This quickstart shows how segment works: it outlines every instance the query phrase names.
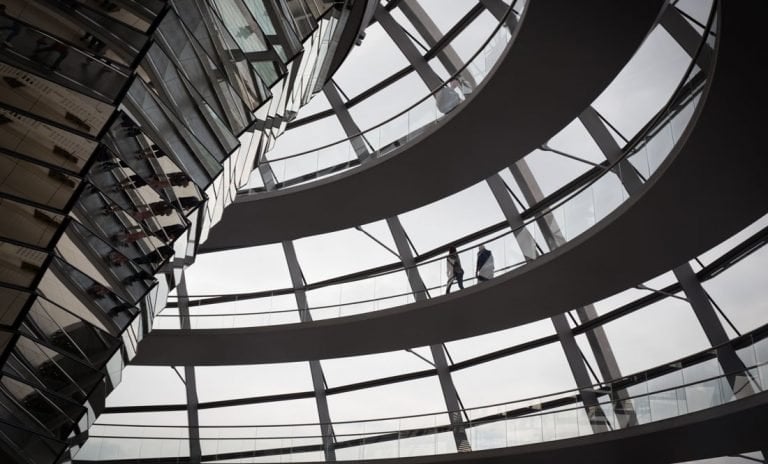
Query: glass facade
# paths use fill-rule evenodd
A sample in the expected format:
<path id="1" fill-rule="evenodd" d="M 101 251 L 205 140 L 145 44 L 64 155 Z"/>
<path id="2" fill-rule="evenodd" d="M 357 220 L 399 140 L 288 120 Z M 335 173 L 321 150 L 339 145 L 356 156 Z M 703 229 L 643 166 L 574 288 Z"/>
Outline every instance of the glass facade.
<path id="1" fill-rule="evenodd" d="M 4 2 L 0 7 L 0 73 L 0 161 L 3 167 L 0 207 L 3 211 L 0 250 L 2 258 L 2 373 L 0 437 L 3 461 L 31 463 L 63 462 L 76 455 L 97 415 L 104 410 L 106 396 L 120 383 L 125 365 L 135 356 L 137 345 L 151 328 L 154 314 L 164 306 L 169 290 L 179 284 L 182 269 L 194 260 L 197 245 L 250 174 L 250 165 L 262 156 L 327 75 L 327 64 L 333 55 L 349 11 L 345 2 L 265 1 L 77 1 Z"/>
<path id="2" fill-rule="evenodd" d="M 273 332 L 325 324 L 344 326 L 349 316 L 379 318 L 444 302 L 463 292 L 484 292 L 484 280 L 518 278 L 624 213 L 663 173 L 699 120 L 715 75 L 724 0 L 666 2 L 639 49 L 589 106 L 516 163 L 440 200 L 351 228 L 226 251 L 208 252 L 203 246 L 228 207 L 315 187 L 407 150 L 474 102 L 512 49 L 533 3 L 521 0 L 394 0 L 345 2 L 313 0 L 136 0 L 46 2 L 8 2 L 0 15 L 0 71 L 0 159 L 6 169 L 0 197 L 0 249 L 5 273 L 0 281 L 1 458 L 28 463 L 71 462 L 325 462 L 436 456 L 556 442 L 637 428 L 638 432 L 762 398 L 768 379 L 768 331 L 763 294 L 768 215 L 713 248 L 653 278 L 596 301 L 567 308 L 552 317 L 467 338 L 393 351 L 353 355 L 360 334 L 350 334 L 347 356 L 274 363 L 207 362 L 149 365 L 136 350 L 155 331 L 196 339 L 199 335 Z M 755 448 L 701 462 L 722 464 L 766 460 L 768 450 Z M 329 67 L 342 35 L 353 32 L 358 42 L 337 70 Z M 355 8 L 364 9 L 362 33 L 350 19 Z M 437 166 L 423 174 L 425 184 L 442 174 Z M 270 228 L 270 217 L 259 218 L 247 227 Z M 554 277 L 546 292 L 567 291 Z M 330 215 L 344 210 L 344 204 L 328 206 Z M 510 311 L 520 311 L 510 294 Z"/>

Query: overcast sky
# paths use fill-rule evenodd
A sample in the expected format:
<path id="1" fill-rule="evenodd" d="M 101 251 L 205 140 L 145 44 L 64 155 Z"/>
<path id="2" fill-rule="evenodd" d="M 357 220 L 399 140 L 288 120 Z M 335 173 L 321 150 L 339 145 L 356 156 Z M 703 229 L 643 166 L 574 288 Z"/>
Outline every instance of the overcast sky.
<path id="1" fill-rule="evenodd" d="M 657 27 L 623 72 L 592 105 L 627 137 L 634 135 L 667 100 L 689 64 L 689 58 L 664 30 Z M 644 370 L 707 348 L 707 341 L 688 304 L 679 298 L 668 298 L 604 326 L 623 374 Z M 553 344 L 455 372 L 452 377 L 465 407 L 476 407 L 576 388 L 561 347 Z M 291 287 L 290 277 L 280 243 L 234 251 L 201 255 L 185 274 L 190 295 L 223 294 Z M 418 252 L 424 252 L 505 219 L 486 184 L 482 182 L 439 201 L 398 216 Z M 268 365 L 196 367 L 199 402 L 313 390 L 308 364 L 303 362 Z M 348 229 L 294 241 L 302 271 L 310 283 L 398 261 L 394 255 L 358 230 Z M 438 379 L 434 377 L 328 396 L 331 419 L 339 421 L 435 412 L 445 409 Z M 742 333 L 768 322 L 768 313 L 762 290 L 768 283 L 764 270 L 768 252 L 762 249 L 704 286 Z M 334 78 L 346 95 L 352 98 L 408 63 L 379 25 L 369 27 L 362 45 L 355 48 Z M 108 397 L 108 406 L 185 403 L 185 389 L 180 376 L 169 367 L 128 366 L 117 389 Z M 321 361 L 328 387 L 432 368 L 430 364 L 411 353 L 402 351 Z M 314 398 L 199 411 L 201 425 L 317 423 L 318 419 Z M 405 109 L 430 91 L 414 73 L 350 110 L 359 127 L 364 130 Z M 546 320 L 446 344 L 455 362 L 555 333 L 550 320 Z M 310 307 L 406 293 L 409 286 L 402 271 L 384 277 L 307 292 Z M 346 137 L 335 116 L 287 132 L 279 139 L 269 158 L 282 157 Z M 173 440 L 157 443 L 90 439 L 79 459 L 186 454 L 185 446 Z M 525 158 L 546 195 L 591 168 L 588 164 L 538 150 Z M 548 141 L 548 145 L 594 163 L 604 158 L 577 120 Z M 443 33 L 452 27 L 476 2 L 472 0 L 418 0 Z M 288 296 L 194 308 L 193 313 L 242 313 L 296 308 L 295 299 Z M 497 23 L 486 11 L 451 44 L 462 60 L 470 58 Z M 281 315 L 193 319 L 193 327 L 226 327 L 299 321 L 295 313 Z M 186 412 L 102 416 L 98 422 L 186 425 Z M 409 301 L 404 296 L 379 303 L 317 311 L 313 315 L 316 319 L 379 309 Z M 523 258 L 512 237 L 493 244 L 497 268 L 518 262 Z M 649 292 L 633 289 L 595 303 L 600 314 Z M 441 285 L 446 279 L 443 259 L 421 270 L 427 286 Z M 768 224 L 766 217 L 745 232 L 701 257 L 703 264 L 711 262 L 738 240 Z M 710 1 L 681 1 L 678 6 L 705 23 Z M 384 221 L 362 227 L 391 249 L 395 247 Z M 321 93 L 299 113 L 299 118 L 329 108 L 327 101 Z M 203 454 L 251 445 L 240 443 L 205 442 Z M 673 282 L 670 272 L 647 283 L 650 288 L 660 288 Z M 436 444 L 440 450 L 455 450 L 451 437 L 441 436 Z M 414 451 L 436 445 L 432 436 L 411 444 Z M 157 318 L 155 328 L 179 327 L 173 318 Z M 585 356 L 595 365 L 584 335 L 577 337 Z M 461 255 L 464 267 L 472 273 L 473 252 Z M 429 350 L 423 346 L 414 352 L 431 361 Z M 340 457 L 357 457 L 357 450 L 343 451 Z M 514 181 L 506 172 L 503 177 L 515 191 Z M 403 14 L 395 10 L 396 20 L 404 22 Z M 412 25 L 402 25 L 416 36 Z M 721 463 L 737 462 L 722 458 Z"/>

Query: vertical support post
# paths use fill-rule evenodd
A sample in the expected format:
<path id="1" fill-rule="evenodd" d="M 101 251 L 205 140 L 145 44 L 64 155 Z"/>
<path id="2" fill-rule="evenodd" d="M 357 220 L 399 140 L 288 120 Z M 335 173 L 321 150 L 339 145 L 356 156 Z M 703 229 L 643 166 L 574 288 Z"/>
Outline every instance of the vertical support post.
<path id="1" fill-rule="evenodd" d="M 590 424 L 594 432 L 603 432 L 609 430 L 607 420 L 601 408 L 586 366 L 576 340 L 564 314 L 560 314 L 550 317 L 567 360 L 571 372 L 581 395 L 584 406 L 590 420 Z M 522 227 L 524 222 L 517 207 L 508 192 L 503 180 L 499 174 L 494 174 L 486 180 L 510 227 L 515 230 L 514 235 L 527 261 L 535 259 L 538 255 L 535 240 L 528 230 Z"/>
<path id="2" fill-rule="evenodd" d="M 344 104 L 340 93 L 333 80 L 331 80 L 323 87 L 323 91 L 330 105 L 348 137 L 352 137 L 350 141 L 357 157 L 363 162 L 371 155 L 363 136 L 353 137 L 357 134 L 361 132 L 359 128 L 352 118 L 348 110 Z"/>
<path id="3" fill-rule="evenodd" d="M 434 47 L 440 39 L 442 34 L 439 29 L 430 16 L 421 6 L 417 0 L 403 0 L 399 6 L 400 10 L 411 23 L 418 32 L 426 41 L 429 47 Z M 461 59 L 450 44 L 444 47 L 437 53 L 437 57 L 446 69 L 451 75 L 456 74 L 464 65 Z M 461 74 L 461 78 L 473 89 L 475 88 L 477 83 L 471 73 L 465 69 Z"/>
<path id="4" fill-rule="evenodd" d="M 274 190 L 276 188 L 278 181 L 275 174 L 271 163 L 259 163 L 258 168 L 260 176 L 261 175 L 265 190 L 270 191 Z M 263 139 L 261 137 L 258 143 L 261 144 L 263 143 Z"/>
<path id="5" fill-rule="evenodd" d="M 604 381 L 621 378 L 621 374 L 618 363 L 612 350 L 606 334 L 602 327 L 598 327 L 587 332 L 586 336 Z M 510 167 L 510 171 L 526 199 L 531 205 L 543 200 L 544 195 L 526 161 L 522 160 Z M 538 224 L 551 250 L 565 244 L 565 239 L 554 216 L 547 215 L 538 220 Z M 625 390 L 614 392 L 617 399 L 614 403 L 614 408 L 623 412 L 618 418 L 620 428 L 637 425 L 637 419 L 633 409 L 631 401 L 626 400 L 629 396 Z M 592 304 L 575 308 L 581 323 L 586 323 L 597 317 L 597 312 Z"/>
<path id="6" fill-rule="evenodd" d="M 449 417 L 453 430 L 456 447 L 459 452 L 472 451 L 469 443 L 460 413 L 461 409 L 457 393 L 451 377 L 443 345 L 433 345 L 430 347 L 437 372 L 447 410 L 451 411 Z M 428 299 L 427 289 L 416 268 L 412 252 L 409 245 L 406 233 L 399 219 L 395 216 L 386 220 L 405 270 L 414 298 L 418 301 Z M 345 105 L 343 105 L 340 98 L 329 98 L 329 101 L 341 124 L 348 138 L 360 132 Z M 361 151 L 355 150 L 362 164 L 369 158 L 370 154 L 367 150 Z M 338 92 L 337 88 L 327 89 L 329 93 Z"/>
<path id="7" fill-rule="evenodd" d="M 387 33 L 419 75 L 430 90 L 434 90 L 442 86 L 443 82 L 435 72 L 424 59 L 422 55 L 404 31 L 387 10 L 379 4 L 374 14 L 375 19 L 379 22 L 386 33 Z"/>
<path id="8" fill-rule="evenodd" d="M 534 260 L 539 255 L 534 237 L 530 233 L 527 229 L 521 228 L 524 223 L 516 205 L 506 189 L 505 183 L 499 174 L 497 173 L 487 178 L 486 182 L 504 215 L 517 240 L 519 246 L 526 261 Z"/>
<path id="9" fill-rule="evenodd" d="M 185 382 L 187 401 L 187 412 L 188 424 L 190 464 L 199 464 L 201 461 L 201 447 L 199 423 L 198 404 L 198 398 L 196 390 L 196 382 L 195 367 L 192 365 L 184 365 L 185 378 Z"/>
<path id="10" fill-rule="evenodd" d="M 623 151 L 600 118 L 596 110 L 590 106 L 579 115 L 579 119 L 595 142 L 607 160 L 613 163 L 620 159 L 623 155 Z M 643 185 L 643 181 L 640 177 L 635 169 L 627 159 L 622 159 L 613 170 L 629 194 L 632 195 L 639 191 Z"/>
<path id="11" fill-rule="evenodd" d="M 196 378 L 194 365 L 185 365 L 184 370 L 185 374 L 184 379 L 186 395 L 188 428 L 189 452 L 189 462 L 192 464 L 199 464 L 201 461 L 201 448 L 198 407 L 198 396 L 196 390 Z M 180 328 L 183 330 L 191 330 L 191 323 L 189 311 L 189 296 L 185 278 L 185 271 L 181 268 L 181 276 L 177 287 L 178 307 L 180 318 Z"/>
<path id="12" fill-rule="evenodd" d="M 497 20 L 501 21 L 505 14 L 509 6 L 501 0 L 479 0 L 479 3 L 483 5 Z M 517 18 L 514 14 L 510 14 L 507 18 L 507 22 L 510 30 L 514 30 L 517 24 Z"/>
<path id="13" fill-rule="evenodd" d="M 667 5 L 661 16 L 660 24 L 685 51 L 690 56 L 694 56 L 696 53 L 702 38 L 701 34 L 686 20 L 677 8 L 672 5 Z M 697 63 L 702 69 L 710 69 L 714 53 L 711 47 L 704 46 L 698 56 Z"/>
<path id="14" fill-rule="evenodd" d="M 458 452 L 466 452 L 471 451 L 471 446 L 468 440 L 464 424 L 461 415 L 461 408 L 458 395 L 449 370 L 445 351 L 442 345 L 431 345 L 430 347 L 447 410 L 449 411 L 449 419 L 451 423 L 456 447 Z M 393 217 L 386 220 L 407 275 L 414 297 L 418 302 L 428 299 L 426 287 L 415 265 L 413 254 L 410 248 L 405 230 L 397 217 Z"/>
<path id="15" fill-rule="evenodd" d="M 326 393 L 326 386 L 321 364 L 319 360 L 308 360 L 315 396 L 322 437 L 325 462 L 336 462 L 335 447 L 335 437 L 329 411 Z M 296 254 L 294 245 L 292 241 L 283 241 L 282 245 L 286 258 L 301 321 L 308 322 L 312 320 L 304 288 L 305 282 Z"/>
<path id="16" fill-rule="evenodd" d="M 717 357 L 723 371 L 726 375 L 734 395 L 738 398 L 754 394 L 744 362 L 739 357 L 732 345 L 728 344 L 729 338 L 720 320 L 701 283 L 694 272 L 690 264 L 686 263 L 673 270 L 675 276 L 682 287 L 685 294 L 711 345 L 716 348 Z"/>
<path id="17" fill-rule="evenodd" d="M 393 217 L 385 219 L 392 235 L 397 248 L 398 254 L 405 268 L 405 272 L 416 301 L 422 301 L 428 299 L 427 289 L 415 265 L 416 264 L 408 241 L 406 233 L 398 217 Z"/>
<path id="18" fill-rule="evenodd" d="M 725 330 L 690 264 L 686 262 L 672 271 L 680 283 L 701 326 L 712 346 L 716 346 L 727 342 L 728 338 Z M 616 162 L 622 154 L 622 150 L 592 107 L 588 107 L 579 117 L 581 121 L 607 159 L 612 162 Z M 718 359 L 725 373 L 742 372 L 747 369 L 731 345 L 725 345 L 717 349 Z M 638 194 L 643 184 L 642 180 L 626 158 L 619 165 L 625 164 L 628 168 L 622 168 L 619 178 L 630 196 Z M 738 376 L 729 376 L 729 382 L 735 394 L 745 393 L 751 394 L 752 390 L 748 382 Z"/>
<path id="19" fill-rule="evenodd" d="M 335 437 L 327 400 L 325 380 L 320 360 L 309 360 L 310 373 L 314 390 L 319 422 L 321 423 L 321 432 L 325 462 L 336 462 L 335 447 Z M 294 293 L 299 311 L 299 317 L 302 322 L 308 322 L 312 320 L 306 295 L 304 277 L 296 254 L 294 245 L 292 241 L 283 241 L 282 245 L 288 267 Z M 270 164 L 259 165 L 259 171 L 267 190 L 273 190 L 275 186 L 275 176 Z"/>

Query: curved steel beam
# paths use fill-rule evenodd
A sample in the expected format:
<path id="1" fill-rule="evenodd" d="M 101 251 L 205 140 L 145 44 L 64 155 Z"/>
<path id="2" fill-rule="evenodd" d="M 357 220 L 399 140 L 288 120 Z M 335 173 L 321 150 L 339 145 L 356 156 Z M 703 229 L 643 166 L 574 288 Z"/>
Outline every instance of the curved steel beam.
<path id="1" fill-rule="evenodd" d="M 464 453 L 382 459 L 363 459 L 355 461 L 370 464 L 457 464 L 462 463 L 505 464 L 511 462 L 522 464 L 538 464 L 554 462 L 567 462 L 571 464 L 612 464 L 617 462 L 632 464 L 683 462 L 732 455 L 759 450 L 765 440 L 765 431 L 768 427 L 768 392 L 762 392 L 740 400 L 667 419 L 624 429 L 578 437 Z M 219 453 L 215 455 L 204 456 L 204 460 L 250 458 L 250 452 Z M 99 461 L 108 464 L 142 463 L 141 459 L 120 459 Z M 153 463 L 170 464 L 180 462 L 177 458 L 154 458 Z M 75 460 L 77 464 L 93 462 Z"/>
<path id="2" fill-rule="evenodd" d="M 276 242 L 346 228 L 402 213 L 437 200 L 476 183 L 530 153 L 570 122 L 597 97 L 620 71 L 640 45 L 659 15 L 663 1 L 634 0 L 630 1 L 592 0 L 584 1 L 551 0 L 544 2 L 530 1 L 504 58 L 497 63 L 489 78 L 473 92 L 466 103 L 398 151 L 347 172 L 291 189 L 240 196 L 226 210 L 220 223 L 214 226 L 207 241 L 199 249 L 200 253 Z"/>
<path id="3" fill-rule="evenodd" d="M 768 212 L 768 162 L 760 135 L 764 132 L 764 110 L 768 105 L 768 93 L 758 64 L 768 58 L 768 49 L 756 19 L 768 11 L 768 4 L 756 2 L 724 2 L 722 12 L 715 71 L 691 125 L 686 129 L 677 146 L 640 192 L 595 226 L 562 247 L 517 270 L 470 289 L 425 301 L 365 314 L 304 324 L 218 330 L 155 330 L 142 340 L 135 363 L 156 365 L 181 364 L 245 364 L 320 359 L 383 352 L 465 338 L 528 323 L 604 298 L 658 275 L 715 246 Z"/>

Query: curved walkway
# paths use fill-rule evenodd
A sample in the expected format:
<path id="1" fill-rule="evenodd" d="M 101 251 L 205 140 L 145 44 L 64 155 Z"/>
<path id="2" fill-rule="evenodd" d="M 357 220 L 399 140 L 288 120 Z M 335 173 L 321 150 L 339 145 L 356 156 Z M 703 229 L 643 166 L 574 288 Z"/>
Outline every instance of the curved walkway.
<path id="1" fill-rule="evenodd" d="M 757 64 L 766 58 L 766 48 L 756 20 L 768 7 L 755 2 L 724 3 L 717 67 L 696 121 L 663 165 L 637 196 L 631 198 L 607 218 L 567 244 L 514 272 L 458 293 L 387 310 L 312 323 L 237 329 L 182 331 L 157 329 L 144 338 L 134 364 L 163 365 L 208 365 L 282 362 L 339 357 L 389 351 L 475 336 L 549 317 L 573 307 L 588 304 L 658 275 L 715 246 L 768 212 L 768 159 L 754 138 L 764 130 L 764 119 L 758 115 L 768 106 L 768 95 Z"/>
<path id="2" fill-rule="evenodd" d="M 279 295 L 291 295 L 297 290 L 286 288 L 228 294 L 196 295 L 184 303 L 189 309 L 190 329 L 213 329 L 277 325 L 301 322 L 301 311 L 307 311 L 315 321 L 377 311 L 414 302 L 414 292 L 397 289 L 393 293 L 372 291 L 370 296 L 351 300 L 341 298 L 346 285 L 365 285 L 374 290 L 379 282 L 388 280 L 393 274 L 414 269 L 421 275 L 445 276 L 445 257 L 451 245 L 457 247 L 459 253 L 471 262 L 481 245 L 500 253 L 496 258 L 495 279 L 551 251 L 543 250 L 530 258 L 509 257 L 505 252 L 505 241 L 520 234 L 537 235 L 536 228 L 541 221 L 553 217 L 571 217 L 574 212 L 580 214 L 578 227 L 558 228 L 558 247 L 581 234 L 587 229 L 607 216 L 625 200 L 607 208 L 598 198 L 622 197 L 627 194 L 624 186 L 617 182 L 617 170 L 626 165 L 643 166 L 651 146 L 661 141 L 677 140 L 691 122 L 701 94 L 707 86 L 706 72 L 698 70 L 692 78 L 687 72 L 680 80 L 681 84 L 665 106 L 623 149 L 623 155 L 592 170 L 549 197 L 546 204 L 536 204 L 529 209 L 521 223 L 512 228 L 506 220 L 420 254 L 411 267 L 400 263 L 387 264 L 305 285 L 301 290 L 308 291 L 337 286 L 339 300 L 325 299 L 324 304 L 299 309 L 295 307 L 257 311 L 241 311 L 249 306 L 261 307 L 267 300 Z M 164 310 L 155 316 L 154 329 L 178 329 L 179 301 L 167 303 L 166 309 L 175 308 L 169 312 Z M 447 293 L 447 282 L 443 279 L 431 280 L 425 290 L 430 298 Z M 656 171 L 657 166 L 644 166 L 642 173 L 624 180 L 642 183 Z M 664 155 L 653 149 L 659 163 L 674 149 L 674 143 L 667 148 L 664 142 Z M 235 312 L 221 311 L 220 303 L 235 303 Z M 475 277 L 464 278 L 464 288 L 479 284 Z M 164 318 L 169 324 L 157 323 Z M 213 304 L 211 311 L 204 310 Z"/>
<path id="3" fill-rule="evenodd" d="M 572 450 L 591 457 L 593 452 L 605 460 L 620 457 L 619 450 L 633 449 L 634 462 L 672 462 L 758 450 L 767 425 L 768 394 L 765 389 L 768 373 L 768 353 L 764 327 L 725 344 L 739 350 L 751 363 L 734 372 L 705 374 L 703 368 L 715 355 L 709 350 L 618 379 L 579 390 L 573 390 L 462 410 L 463 422 L 455 424 L 448 423 L 448 413 L 444 412 L 333 422 L 334 446 L 341 460 L 354 459 L 362 461 L 420 456 L 418 460 L 444 462 L 467 459 L 490 459 L 519 456 L 530 462 L 548 462 Z M 229 425 L 221 424 L 199 426 L 200 440 L 207 444 L 206 448 L 221 450 L 214 455 L 202 455 L 202 461 L 229 459 L 283 457 L 291 455 L 304 456 L 322 449 L 321 431 L 324 425 L 319 423 L 250 425 L 242 423 Z M 93 425 L 91 439 L 125 440 L 141 448 L 145 442 L 160 440 L 187 442 L 186 425 L 138 424 L 125 425 L 120 420 Z M 466 432 L 473 451 L 432 457 L 439 450 L 430 446 L 457 428 Z M 82 463 L 97 458 L 101 462 L 174 462 L 175 458 L 127 458 L 105 461 L 97 442 Z M 583 401 L 586 391 L 597 396 L 597 405 L 585 408 Z M 152 429 L 145 433 L 136 433 L 147 427 Z M 716 445 L 699 446 L 702 441 Z"/>
<path id="4" fill-rule="evenodd" d="M 461 110 L 446 116 L 441 123 L 417 137 L 399 151 L 342 174 L 287 190 L 239 196 L 225 211 L 221 222 L 212 229 L 209 239 L 200 247 L 200 252 L 232 249 L 293 239 L 367 223 L 430 203 L 478 182 L 528 154 L 567 124 L 594 100 L 619 72 L 638 48 L 658 16 L 662 2 L 636 0 L 621 2 L 606 0 L 573 1 L 553 0 L 545 3 L 531 2 L 504 59 L 499 62 L 493 76 L 475 91 Z M 499 141 L 500 134 L 516 134 L 508 139 Z"/>
<path id="5" fill-rule="evenodd" d="M 677 417 L 636 427 L 582 437 L 541 443 L 465 453 L 407 458 L 397 458 L 397 462 L 402 464 L 443 463 L 462 463 L 505 464 L 511 462 L 518 464 L 536 464 L 554 462 L 567 462 L 571 464 L 614 464 L 618 462 L 629 464 L 639 464 L 667 462 L 671 463 L 718 457 L 759 450 L 765 444 L 765 432 L 768 428 L 768 391 L 724 405 Z M 391 464 L 393 459 L 365 460 L 370 464 Z"/>

